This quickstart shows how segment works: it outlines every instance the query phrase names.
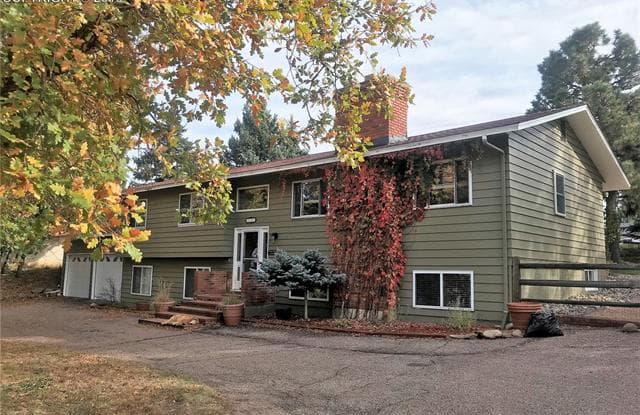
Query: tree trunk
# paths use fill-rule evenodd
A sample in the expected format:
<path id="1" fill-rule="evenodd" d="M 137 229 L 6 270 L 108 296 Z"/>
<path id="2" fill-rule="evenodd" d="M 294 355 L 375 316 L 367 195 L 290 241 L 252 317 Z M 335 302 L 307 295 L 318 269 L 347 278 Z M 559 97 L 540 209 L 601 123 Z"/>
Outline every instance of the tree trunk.
<path id="1" fill-rule="evenodd" d="M 1 260 L 2 262 L 0 270 L 0 274 L 5 274 L 11 252 L 9 251 L 2 253 Z"/>
<path id="2" fill-rule="evenodd" d="M 308 320 L 308 292 L 309 291 L 305 290 L 304 303 L 304 319 L 307 320 Z"/>
<path id="3" fill-rule="evenodd" d="M 26 258 L 26 254 L 21 254 L 20 257 L 20 261 L 16 270 L 15 275 L 16 278 L 19 277 L 22 271 L 22 269 L 24 266 Z"/>
<path id="4" fill-rule="evenodd" d="M 620 219 L 618 209 L 618 192 L 608 192 L 606 196 L 606 209 L 605 232 L 605 236 L 607 255 L 608 260 L 615 263 L 619 263 L 621 258 L 620 257 Z"/>

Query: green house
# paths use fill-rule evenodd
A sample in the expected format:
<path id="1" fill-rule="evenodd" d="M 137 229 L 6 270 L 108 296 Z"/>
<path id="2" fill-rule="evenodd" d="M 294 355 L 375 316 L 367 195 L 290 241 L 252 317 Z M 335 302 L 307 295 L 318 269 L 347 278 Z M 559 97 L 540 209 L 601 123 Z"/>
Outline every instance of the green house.
<path id="1" fill-rule="evenodd" d="M 435 321 L 448 317 L 453 307 L 471 310 L 478 321 L 500 322 L 512 295 L 511 258 L 538 261 L 605 262 L 602 192 L 629 189 L 629 182 L 586 105 L 524 115 L 415 136 L 407 136 L 406 101 L 389 118 L 373 116 L 362 129 L 368 131 L 375 143 L 368 156 L 424 149 L 430 146 L 452 144 L 477 149 L 470 161 L 463 155 L 442 161 L 435 174 L 440 176 L 424 218 L 406 230 L 403 242 L 407 260 L 406 273 L 400 285 L 397 317 L 402 320 Z M 171 282 L 176 300 L 193 298 L 195 271 L 200 270 L 228 271 L 232 290 L 241 288 L 243 273 L 255 268 L 260 261 L 278 248 L 296 254 L 314 248 L 329 256 L 330 249 L 325 232 L 322 168 L 337 162 L 333 151 L 249 166 L 230 169 L 235 209 L 224 226 L 193 224 L 188 213 L 200 207 L 198 199 L 179 182 L 168 181 L 137 186 L 134 191 L 146 202 L 145 222 L 138 225 L 153 231 L 150 240 L 140 245 L 145 257 L 139 265 L 126 256 L 108 255 L 101 261 L 93 263 L 79 243 L 66 256 L 64 296 L 98 298 L 110 292 L 112 299 L 131 306 L 140 302 L 150 302 L 160 280 Z M 331 292 L 311 293 L 311 314 L 331 315 Z M 291 306 L 299 312 L 303 293 L 279 289 L 275 304 Z M 575 278 L 594 278 L 579 271 Z M 558 294 L 549 289 L 544 295 Z"/>

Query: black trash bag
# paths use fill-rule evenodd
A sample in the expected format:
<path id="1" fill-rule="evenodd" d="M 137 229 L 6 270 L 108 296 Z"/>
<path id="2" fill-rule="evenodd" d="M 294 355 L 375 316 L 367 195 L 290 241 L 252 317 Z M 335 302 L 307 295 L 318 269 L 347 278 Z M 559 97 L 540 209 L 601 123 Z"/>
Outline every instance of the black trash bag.
<path id="1" fill-rule="evenodd" d="M 563 336 L 563 332 L 560 328 L 560 324 L 559 320 L 555 314 L 550 312 L 537 312 L 532 314 L 525 333 L 525 337 L 544 337 Z"/>

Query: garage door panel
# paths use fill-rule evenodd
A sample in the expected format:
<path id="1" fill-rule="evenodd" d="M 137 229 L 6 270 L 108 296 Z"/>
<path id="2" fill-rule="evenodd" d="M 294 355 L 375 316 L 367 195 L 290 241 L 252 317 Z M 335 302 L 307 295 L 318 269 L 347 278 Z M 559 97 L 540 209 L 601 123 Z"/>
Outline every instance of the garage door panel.
<path id="1" fill-rule="evenodd" d="M 70 297 L 89 298 L 90 292 L 91 269 L 92 263 L 88 255 L 72 254 L 68 254 L 66 262 L 65 285 L 64 295 Z"/>
<path id="2" fill-rule="evenodd" d="M 118 255 L 105 255 L 102 260 L 94 262 L 94 276 L 93 299 L 101 299 L 109 301 L 120 301 L 122 277 L 122 257 Z"/>

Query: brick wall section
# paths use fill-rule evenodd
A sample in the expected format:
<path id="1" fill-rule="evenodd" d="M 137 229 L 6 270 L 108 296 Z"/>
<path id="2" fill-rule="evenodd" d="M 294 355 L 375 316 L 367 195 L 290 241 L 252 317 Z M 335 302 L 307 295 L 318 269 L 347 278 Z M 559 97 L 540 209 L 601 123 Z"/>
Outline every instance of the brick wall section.
<path id="1" fill-rule="evenodd" d="M 246 305 L 263 305 L 275 303 L 275 289 L 267 284 L 258 281 L 253 273 L 243 273 L 241 291 Z"/>
<path id="2" fill-rule="evenodd" d="M 369 137 L 375 146 L 380 145 L 385 145 L 407 137 L 407 126 L 408 98 L 409 90 L 408 86 L 398 86 L 391 96 L 389 105 L 390 109 L 388 114 L 383 111 L 373 111 L 364 117 L 362 124 L 360 126 L 361 130 L 360 135 L 363 137 Z M 361 82 L 361 88 L 369 88 L 370 84 L 368 80 Z M 336 118 L 336 124 L 339 125 L 345 120 L 338 114 Z M 371 101 L 386 99 L 380 95 L 378 98 L 374 97 L 370 98 Z"/>
<path id="3" fill-rule="evenodd" d="M 195 273 L 194 290 L 194 298 L 202 300 L 216 301 L 220 301 L 223 295 L 228 291 L 229 273 L 225 271 L 215 271 L 211 272 L 205 271 L 198 271 Z"/>

